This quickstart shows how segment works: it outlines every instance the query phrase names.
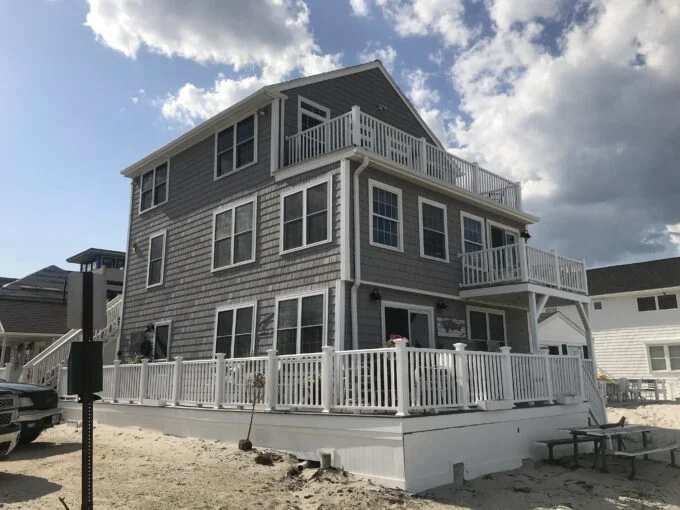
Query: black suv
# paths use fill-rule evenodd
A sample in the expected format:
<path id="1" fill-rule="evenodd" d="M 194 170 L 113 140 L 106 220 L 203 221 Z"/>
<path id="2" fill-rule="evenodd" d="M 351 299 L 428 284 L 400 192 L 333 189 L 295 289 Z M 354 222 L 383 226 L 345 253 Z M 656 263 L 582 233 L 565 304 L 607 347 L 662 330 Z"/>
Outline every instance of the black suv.
<path id="1" fill-rule="evenodd" d="M 20 432 L 20 425 L 16 423 L 18 415 L 18 397 L 14 392 L 0 389 L 0 459 L 10 454 L 15 447 L 17 443 Z"/>
<path id="2" fill-rule="evenodd" d="M 21 433 L 19 439 L 20 443 L 29 443 L 35 440 L 42 431 L 61 422 L 61 412 L 57 392 L 50 387 L 36 385 L 27 383 L 9 382 L 0 379 L 0 391 L 7 390 L 14 392 L 18 397 L 18 422 L 21 428 Z"/>

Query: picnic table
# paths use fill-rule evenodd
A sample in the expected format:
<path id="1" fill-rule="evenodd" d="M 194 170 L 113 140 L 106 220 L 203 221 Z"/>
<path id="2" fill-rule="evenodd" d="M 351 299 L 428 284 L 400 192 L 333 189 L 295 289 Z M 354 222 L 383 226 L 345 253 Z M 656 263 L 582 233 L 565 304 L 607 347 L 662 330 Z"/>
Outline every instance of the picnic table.
<path id="1" fill-rule="evenodd" d="M 607 472 L 607 461 L 606 457 L 608 444 L 611 446 L 612 439 L 616 438 L 618 451 L 622 451 L 625 446 L 623 437 L 641 433 L 642 439 L 643 449 L 647 450 L 648 440 L 648 434 L 658 427 L 642 425 L 626 424 L 625 425 L 606 428 L 595 426 L 571 429 L 569 431 L 572 436 L 573 444 L 574 468 L 579 467 L 578 448 L 579 438 L 587 437 L 595 439 L 599 437 L 598 446 L 596 449 L 593 466 L 596 466 L 598 456 L 601 457 L 601 468 L 602 472 Z M 645 458 L 649 457 L 645 454 Z"/>

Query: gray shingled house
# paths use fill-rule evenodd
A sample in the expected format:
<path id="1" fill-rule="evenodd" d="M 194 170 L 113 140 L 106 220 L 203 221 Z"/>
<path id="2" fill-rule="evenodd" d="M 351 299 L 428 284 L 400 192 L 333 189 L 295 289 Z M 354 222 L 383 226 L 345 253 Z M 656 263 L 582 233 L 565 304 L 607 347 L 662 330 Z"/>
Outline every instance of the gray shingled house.
<path id="1" fill-rule="evenodd" d="M 188 359 L 209 358 L 222 351 L 228 358 L 262 354 L 273 346 L 282 354 L 320 351 L 323 345 L 335 345 L 337 349 L 381 348 L 391 335 L 407 337 L 414 346 L 450 348 L 462 340 L 473 350 L 497 351 L 504 344 L 518 352 L 538 352 L 536 319 L 544 306 L 588 302 L 584 263 L 526 245 L 526 228 L 539 219 L 523 210 L 520 185 L 448 153 L 379 61 L 262 88 L 121 172 L 132 180 L 128 263 L 120 351 L 121 358 L 139 356 L 143 343 L 148 352 L 148 332 L 154 328 L 162 346 L 155 355 L 164 360 L 180 355 Z"/>

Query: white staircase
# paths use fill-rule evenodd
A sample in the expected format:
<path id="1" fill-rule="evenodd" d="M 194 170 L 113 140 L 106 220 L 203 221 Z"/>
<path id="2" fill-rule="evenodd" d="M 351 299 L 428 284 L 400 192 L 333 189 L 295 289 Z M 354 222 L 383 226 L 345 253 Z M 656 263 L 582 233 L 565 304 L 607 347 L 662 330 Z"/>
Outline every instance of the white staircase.
<path id="1" fill-rule="evenodd" d="M 606 424 L 608 422 L 605 399 L 598 388 L 597 382 L 594 375 L 594 371 L 591 360 L 582 360 L 582 369 L 584 384 L 585 395 L 590 407 L 590 415 L 598 425 Z"/>
<path id="2" fill-rule="evenodd" d="M 48 386 L 56 387 L 58 370 L 61 365 L 67 363 L 72 342 L 82 341 L 82 330 L 74 329 L 66 333 L 37 356 L 24 365 L 19 381 Z M 96 331 L 93 340 L 98 341 L 104 341 L 104 351 L 110 351 L 110 343 L 115 344 L 119 330 L 123 303 L 122 296 L 118 295 L 107 304 L 107 324 L 104 329 Z"/>

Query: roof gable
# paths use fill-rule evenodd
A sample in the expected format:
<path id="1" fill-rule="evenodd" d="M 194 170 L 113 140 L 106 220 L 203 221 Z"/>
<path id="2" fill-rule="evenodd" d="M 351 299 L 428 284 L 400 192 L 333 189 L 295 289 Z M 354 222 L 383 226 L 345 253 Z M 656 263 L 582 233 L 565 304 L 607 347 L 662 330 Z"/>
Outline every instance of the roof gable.
<path id="1" fill-rule="evenodd" d="M 0 298 L 15 299 L 34 301 L 48 301 L 63 302 L 66 283 L 69 272 L 56 266 L 52 265 L 47 267 L 7 284 L 0 288 Z"/>

